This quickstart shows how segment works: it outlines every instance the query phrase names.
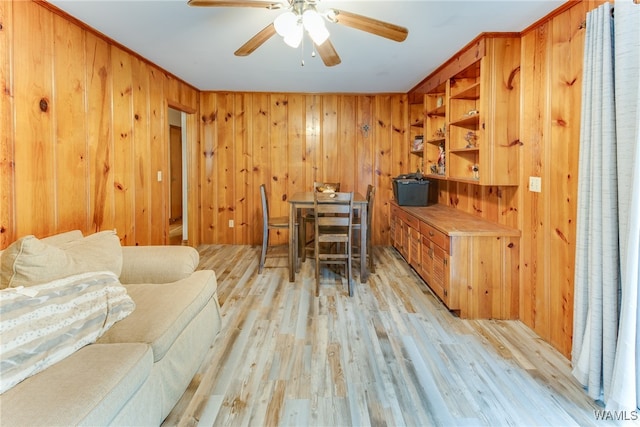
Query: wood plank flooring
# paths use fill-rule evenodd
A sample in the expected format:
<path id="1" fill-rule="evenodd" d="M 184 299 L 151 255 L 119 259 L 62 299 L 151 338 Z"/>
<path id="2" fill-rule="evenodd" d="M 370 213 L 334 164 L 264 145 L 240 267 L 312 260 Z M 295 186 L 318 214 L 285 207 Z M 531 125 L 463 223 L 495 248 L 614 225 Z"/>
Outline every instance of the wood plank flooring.
<path id="1" fill-rule="evenodd" d="M 201 255 L 200 268 L 214 269 L 218 279 L 218 293 L 223 315 L 223 327 L 200 371 L 163 425 L 240 426 L 454 426 L 484 426 L 513 425 L 576 426 L 605 425 L 595 419 L 594 410 L 602 409 L 589 399 L 571 375 L 568 361 L 519 321 L 461 320 L 449 312 L 392 247 L 375 247 L 376 272 L 362 285 L 354 267 L 354 297 L 348 297 L 346 284 L 339 274 L 323 269 L 320 298 L 314 297 L 314 261 L 310 258 L 304 263 L 295 283 L 289 283 L 285 247 L 270 252 L 263 275 L 258 274 L 259 247 L 210 245 L 198 248 Z"/>

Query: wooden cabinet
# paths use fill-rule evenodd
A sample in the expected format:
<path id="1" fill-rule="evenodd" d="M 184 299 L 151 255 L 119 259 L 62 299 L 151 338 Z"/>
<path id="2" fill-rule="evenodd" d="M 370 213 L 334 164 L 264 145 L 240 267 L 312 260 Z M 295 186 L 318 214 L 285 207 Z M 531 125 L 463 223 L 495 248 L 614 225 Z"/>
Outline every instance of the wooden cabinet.
<path id="1" fill-rule="evenodd" d="M 417 94 L 424 93 L 425 113 L 425 173 L 433 178 L 474 183 L 482 185 L 519 185 L 518 170 L 520 145 L 519 136 L 519 113 L 520 91 L 519 81 L 520 59 L 520 38 L 509 34 L 502 36 L 480 37 L 427 78 L 422 84 L 412 90 L 411 99 L 417 99 Z"/>
<path id="2" fill-rule="evenodd" d="M 450 289 L 449 270 L 449 259 L 450 237 L 439 231 L 429 224 L 421 221 L 420 228 L 422 244 L 422 265 L 421 269 L 423 278 L 440 299 L 451 309 L 458 309 L 457 305 L 456 291 Z"/>
<path id="3" fill-rule="evenodd" d="M 514 319 L 518 317 L 518 293 L 519 287 L 518 264 L 520 231 L 496 224 L 443 205 L 434 205 L 426 207 L 401 207 L 392 201 L 391 208 L 394 245 L 405 259 L 409 263 L 450 310 L 458 312 L 461 318 L 481 318 Z"/>
<path id="4" fill-rule="evenodd" d="M 392 230 L 393 245 L 410 264 L 415 268 L 419 268 L 420 260 L 420 228 L 419 221 L 414 217 L 408 214 L 396 205 L 392 205 Z"/>
<path id="5" fill-rule="evenodd" d="M 449 276 L 449 252 L 441 246 L 437 244 L 423 233 L 421 236 L 422 258 L 421 269 L 417 271 L 435 293 L 444 303 L 447 307 L 453 310 L 457 310 L 456 296 L 456 292 L 451 290 Z"/>

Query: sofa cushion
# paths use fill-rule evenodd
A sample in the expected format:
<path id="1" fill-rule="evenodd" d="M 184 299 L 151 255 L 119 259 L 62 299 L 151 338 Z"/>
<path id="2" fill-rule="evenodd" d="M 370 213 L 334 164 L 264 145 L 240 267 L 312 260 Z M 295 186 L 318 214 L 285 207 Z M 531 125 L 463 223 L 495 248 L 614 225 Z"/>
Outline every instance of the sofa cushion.
<path id="1" fill-rule="evenodd" d="M 122 246 L 123 260 L 123 266 L 120 280 L 122 284 L 159 283 L 169 283 L 189 277 L 197 269 L 199 262 L 199 253 L 195 248 L 188 246 L 150 246 Z"/>
<path id="2" fill-rule="evenodd" d="M 119 278 L 122 268 L 122 249 L 118 237 L 114 231 L 102 231 L 80 239 L 73 239 L 63 243 L 58 246 L 50 244 L 31 235 L 23 237 L 14 242 L 1 254 L 0 288 L 37 285 L 78 273 L 107 270 L 115 273 Z"/>
<path id="3" fill-rule="evenodd" d="M 29 378 L 0 396 L 2 407 L 0 418 L 0 425 L 33 426 L 108 425 L 120 410 L 143 385 L 150 375 L 153 364 L 153 358 L 150 346 L 143 344 L 91 344 L 81 349 L 69 357 L 35 376 Z"/>
<path id="4" fill-rule="evenodd" d="M 212 270 L 195 271 L 189 278 L 170 283 L 158 284 L 136 284 L 124 285 L 138 308 L 128 317 L 115 325 L 97 341 L 101 343 L 128 342 L 139 342 L 148 343 L 152 348 L 155 362 L 161 360 L 179 335 L 215 294 L 217 290 L 216 276 Z"/>
<path id="5" fill-rule="evenodd" d="M 98 338 L 116 322 L 128 316 L 136 306 L 112 272 L 99 272 L 97 273 L 86 273 L 27 288 L 10 288 L 0 291 L 0 394 L 27 378 L 57 363 Z"/>
<path id="6" fill-rule="evenodd" d="M 54 246 L 61 247 L 71 242 L 83 239 L 83 233 L 79 230 L 71 230 L 73 231 L 64 232 L 60 233 L 47 237 L 41 239 L 43 242 Z"/>

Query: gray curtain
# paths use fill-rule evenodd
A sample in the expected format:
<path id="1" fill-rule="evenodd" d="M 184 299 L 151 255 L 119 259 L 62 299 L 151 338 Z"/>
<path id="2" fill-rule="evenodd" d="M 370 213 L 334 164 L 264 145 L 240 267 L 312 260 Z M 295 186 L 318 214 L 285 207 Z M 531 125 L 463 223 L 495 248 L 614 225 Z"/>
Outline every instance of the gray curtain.
<path id="1" fill-rule="evenodd" d="M 620 1 L 615 3 L 615 71 L 616 93 L 616 126 L 617 142 L 620 263 L 621 279 L 621 307 L 615 363 L 610 394 L 605 395 L 607 408 L 611 410 L 632 410 L 640 407 L 640 343 L 638 339 L 640 328 L 639 304 L 640 262 L 640 5 Z"/>
<path id="2" fill-rule="evenodd" d="M 638 225 L 640 215 L 631 213 L 638 202 L 640 187 L 638 176 L 638 115 L 640 74 L 638 66 L 640 55 L 638 6 L 628 0 L 616 2 L 614 19 L 611 4 L 607 2 L 587 15 L 582 97 L 582 115 L 579 165 L 573 348 L 572 352 L 573 374 L 585 387 L 592 398 L 611 402 L 607 408 L 636 409 L 638 400 L 638 237 L 633 234 Z"/>

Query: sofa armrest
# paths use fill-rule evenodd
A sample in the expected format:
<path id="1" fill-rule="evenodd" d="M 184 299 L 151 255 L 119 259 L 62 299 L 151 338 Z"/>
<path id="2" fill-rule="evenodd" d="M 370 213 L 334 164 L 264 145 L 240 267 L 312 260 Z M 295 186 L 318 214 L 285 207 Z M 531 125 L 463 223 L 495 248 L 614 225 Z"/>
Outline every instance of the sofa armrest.
<path id="1" fill-rule="evenodd" d="M 147 283 L 169 283 L 189 277 L 197 268 L 199 261 L 199 253 L 195 248 L 187 246 L 122 246 L 123 261 L 122 272 L 119 281 L 124 284 Z"/>

